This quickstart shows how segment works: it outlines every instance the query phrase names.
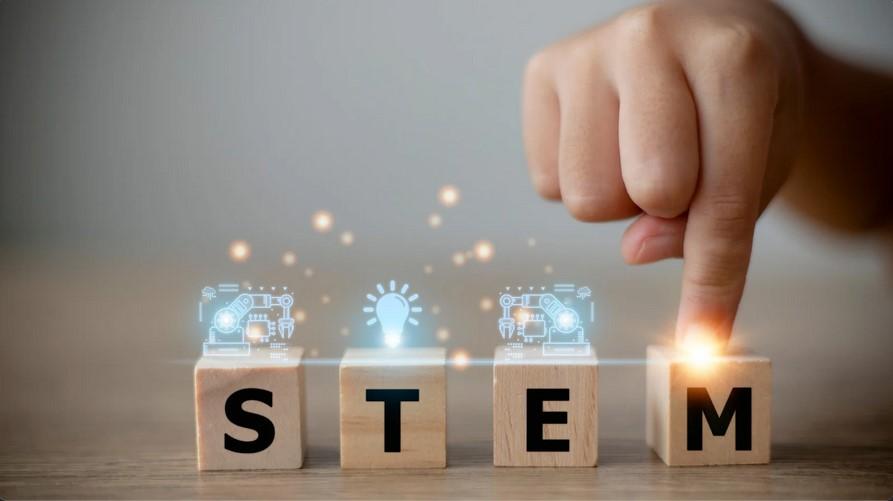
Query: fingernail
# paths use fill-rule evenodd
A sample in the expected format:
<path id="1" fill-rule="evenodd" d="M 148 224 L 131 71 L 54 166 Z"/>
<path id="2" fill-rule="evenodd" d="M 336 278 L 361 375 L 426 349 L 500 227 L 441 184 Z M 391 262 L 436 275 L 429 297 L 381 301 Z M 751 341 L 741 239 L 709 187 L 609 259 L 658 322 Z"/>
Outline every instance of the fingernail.
<path id="1" fill-rule="evenodd" d="M 635 258 L 635 262 L 647 262 L 660 260 L 676 256 L 675 249 L 678 237 L 675 235 L 658 235 L 650 236 L 642 240 Z"/>

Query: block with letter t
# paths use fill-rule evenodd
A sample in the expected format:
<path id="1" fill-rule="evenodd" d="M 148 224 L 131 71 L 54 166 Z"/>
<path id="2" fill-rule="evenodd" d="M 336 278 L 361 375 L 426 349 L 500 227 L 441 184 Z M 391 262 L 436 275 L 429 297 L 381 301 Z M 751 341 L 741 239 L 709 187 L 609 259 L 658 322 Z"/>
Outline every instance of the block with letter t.
<path id="1" fill-rule="evenodd" d="M 670 347 L 649 346 L 647 350 L 646 433 L 648 444 L 668 466 L 751 464 L 768 464 L 770 457 L 772 363 L 767 358 L 741 354 L 732 354 L 701 357 L 690 357 Z"/>
<path id="2" fill-rule="evenodd" d="M 347 349 L 340 365 L 340 444 L 342 468 L 442 468 L 446 466 L 446 354 L 443 348 L 396 348 L 392 349 Z"/>
<path id="3" fill-rule="evenodd" d="M 540 346 L 526 346 L 517 350 L 498 347 L 494 355 L 493 384 L 494 406 L 493 415 L 494 437 L 494 466 L 596 467 L 598 454 L 598 365 L 595 353 L 589 350 L 576 356 L 547 355 Z"/>

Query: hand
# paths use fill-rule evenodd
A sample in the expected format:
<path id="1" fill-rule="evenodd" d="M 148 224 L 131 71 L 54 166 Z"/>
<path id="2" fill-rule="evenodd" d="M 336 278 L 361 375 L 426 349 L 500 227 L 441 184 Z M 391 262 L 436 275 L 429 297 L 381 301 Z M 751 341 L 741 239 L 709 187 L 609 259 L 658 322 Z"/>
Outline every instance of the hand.
<path id="1" fill-rule="evenodd" d="M 561 200 L 574 217 L 586 221 L 603 221 L 627 218 L 642 213 L 626 230 L 621 245 L 624 259 L 633 265 L 684 256 L 683 284 L 676 328 L 677 342 L 689 334 L 709 332 L 723 345 L 731 332 L 745 283 L 756 220 L 786 179 L 796 154 L 803 106 L 800 35 L 790 19 L 770 3 L 727 1 L 723 2 L 667 2 L 631 10 L 606 23 L 547 48 L 532 57 L 526 69 L 523 97 L 524 141 L 534 186 L 544 198 Z"/>

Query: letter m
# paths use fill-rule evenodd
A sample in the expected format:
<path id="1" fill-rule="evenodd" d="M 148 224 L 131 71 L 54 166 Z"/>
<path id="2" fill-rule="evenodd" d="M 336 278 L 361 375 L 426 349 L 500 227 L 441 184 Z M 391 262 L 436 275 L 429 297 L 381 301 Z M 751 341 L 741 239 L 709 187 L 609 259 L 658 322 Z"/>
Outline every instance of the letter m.
<path id="1" fill-rule="evenodd" d="M 725 436 L 733 416 L 735 417 L 735 450 L 742 451 L 750 451 L 752 440 L 752 389 L 748 387 L 736 387 L 732 389 L 720 415 L 716 410 L 706 388 L 701 387 L 687 388 L 687 451 L 698 451 L 703 450 L 703 416 L 709 425 L 711 433 L 715 436 Z"/>

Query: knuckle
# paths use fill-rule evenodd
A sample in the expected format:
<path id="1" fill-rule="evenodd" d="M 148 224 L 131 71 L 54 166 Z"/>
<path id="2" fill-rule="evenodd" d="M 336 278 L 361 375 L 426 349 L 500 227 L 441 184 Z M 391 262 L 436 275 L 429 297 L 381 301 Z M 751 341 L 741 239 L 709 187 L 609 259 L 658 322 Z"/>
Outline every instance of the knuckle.
<path id="1" fill-rule="evenodd" d="M 563 200 L 565 206 L 569 212 L 575 219 L 586 222 L 594 222 L 602 220 L 602 214 L 601 203 L 596 197 L 580 196 L 571 196 L 569 197 L 564 197 Z"/>
<path id="2" fill-rule="evenodd" d="M 530 82 L 540 80 L 548 77 L 550 72 L 551 64 L 551 57 L 547 49 L 544 49 L 537 52 L 529 58 L 525 66 L 524 75 L 525 81 Z"/>
<path id="3" fill-rule="evenodd" d="M 659 175 L 651 175 L 643 176 L 634 183 L 629 184 L 628 190 L 633 201 L 648 214 L 665 218 L 672 218 L 680 215 L 688 209 L 694 189 L 694 182 L 688 183 L 680 176 L 670 176 L 665 174 L 669 172 L 676 172 L 680 170 L 657 167 Z"/>
<path id="4" fill-rule="evenodd" d="M 729 247 L 736 248 L 741 247 L 743 243 L 750 243 L 756 218 L 755 209 L 755 204 L 751 203 L 740 195 L 715 195 L 706 200 L 706 209 L 708 213 L 708 230 L 710 234 L 720 248 Z"/>
<path id="5" fill-rule="evenodd" d="M 702 299 L 706 302 L 712 302 L 729 298 L 737 294 L 743 287 L 743 282 L 747 267 L 748 256 L 729 256 L 723 255 L 706 259 L 691 268 L 686 275 L 686 282 L 691 287 L 689 295 L 695 295 L 694 299 Z"/>
<path id="6" fill-rule="evenodd" d="M 713 27 L 709 35 L 709 41 L 707 45 L 707 53 L 718 74 L 726 77 L 733 76 L 737 78 L 758 79 L 775 75 L 775 64 L 771 48 L 767 42 L 750 26 L 744 23 L 736 22 L 730 22 L 722 25 Z"/>
<path id="7" fill-rule="evenodd" d="M 599 63 L 591 45 L 585 41 L 581 41 L 575 43 L 568 47 L 563 55 L 560 72 L 565 79 L 571 79 L 576 76 L 593 74 L 596 70 Z"/>
<path id="8" fill-rule="evenodd" d="M 659 39 L 664 8 L 663 4 L 652 4 L 630 10 L 622 14 L 614 20 L 613 27 L 621 43 L 621 47 L 637 48 L 639 49 L 653 45 Z"/>

